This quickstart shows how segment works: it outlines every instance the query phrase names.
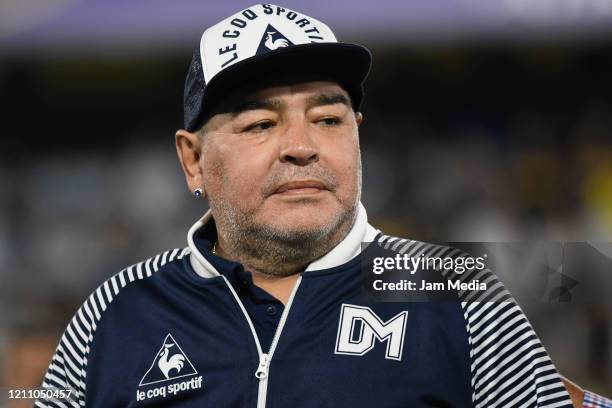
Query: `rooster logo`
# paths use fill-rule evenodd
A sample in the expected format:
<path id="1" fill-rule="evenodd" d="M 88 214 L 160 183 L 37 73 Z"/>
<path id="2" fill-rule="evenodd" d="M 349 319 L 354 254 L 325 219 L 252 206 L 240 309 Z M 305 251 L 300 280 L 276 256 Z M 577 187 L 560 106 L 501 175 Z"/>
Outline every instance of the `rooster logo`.
<path id="1" fill-rule="evenodd" d="M 273 38 L 273 34 L 277 33 L 274 31 L 273 31 L 265 33 L 267 34 L 265 43 L 264 43 L 267 48 L 271 50 L 276 50 L 277 48 L 290 46 L 289 45 L 289 41 L 285 38 L 277 38 L 275 41 Z"/>
<path id="2" fill-rule="evenodd" d="M 263 33 L 257 50 L 256 55 L 276 50 L 282 48 L 294 45 L 289 39 L 278 30 L 271 25 L 269 23 Z"/>
<path id="3" fill-rule="evenodd" d="M 139 385 L 140 386 L 161 382 L 183 377 L 194 375 L 198 373 L 184 351 L 171 334 L 167 334 L 150 367 L 144 375 Z"/>
<path id="4" fill-rule="evenodd" d="M 158 361 L 158 366 L 166 378 L 167 379 L 171 378 L 170 377 L 169 373 L 172 369 L 176 369 L 176 374 L 180 373 L 180 372 L 184 365 L 185 356 L 179 353 L 173 355 L 169 357 L 170 352 L 170 348 L 176 344 L 171 343 L 169 344 L 164 344 L 164 348 L 160 354 L 160 357 Z"/>

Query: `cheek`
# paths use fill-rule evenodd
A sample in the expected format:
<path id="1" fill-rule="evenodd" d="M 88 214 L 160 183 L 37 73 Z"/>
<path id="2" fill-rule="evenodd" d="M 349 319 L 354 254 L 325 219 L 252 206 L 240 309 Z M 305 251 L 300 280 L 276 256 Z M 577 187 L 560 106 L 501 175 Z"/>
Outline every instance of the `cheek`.
<path id="1" fill-rule="evenodd" d="M 346 192 L 355 190 L 357 188 L 359 167 L 360 167 L 360 155 L 358 139 L 355 135 L 344 139 L 334 141 L 325 149 L 326 155 L 324 159 L 327 164 L 334 172 L 338 178 L 340 183 L 340 189 Z"/>
<path id="2" fill-rule="evenodd" d="M 209 186 L 209 192 L 214 199 L 218 197 L 225 201 L 232 201 L 234 205 L 251 201 L 261 199 L 260 191 L 267 172 L 267 162 L 264 155 L 253 152 L 243 152 L 238 148 L 227 143 L 215 147 L 209 150 L 203 159 L 205 163 L 204 170 L 204 180 Z"/>

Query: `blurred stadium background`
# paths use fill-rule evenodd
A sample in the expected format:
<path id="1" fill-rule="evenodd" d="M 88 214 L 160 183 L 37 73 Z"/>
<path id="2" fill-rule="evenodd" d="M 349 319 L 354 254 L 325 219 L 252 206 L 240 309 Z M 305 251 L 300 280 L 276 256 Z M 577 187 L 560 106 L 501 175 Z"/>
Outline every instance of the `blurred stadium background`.
<path id="1" fill-rule="evenodd" d="M 442 241 L 563 241 L 612 242 L 612 0 L 489 0 L 345 1 L 286 1 L 284 5 L 327 22 L 343 40 L 363 43 L 374 51 L 374 68 L 368 82 L 361 139 L 364 165 L 364 201 L 373 225 L 415 239 Z M 189 197 L 176 157 L 172 138 L 182 122 L 182 85 L 191 54 L 204 28 L 252 3 L 248 2 L 76 0 L 4 0 L 0 5 L 0 80 L 2 111 L 0 150 L 0 387 L 37 387 L 65 324 L 88 293 L 107 277 L 128 265 L 170 247 L 184 246 L 186 230 L 206 208 Z M 611 270 L 604 270 L 597 297 L 570 302 L 532 302 L 523 306 L 561 372 L 581 385 L 612 396 Z"/>

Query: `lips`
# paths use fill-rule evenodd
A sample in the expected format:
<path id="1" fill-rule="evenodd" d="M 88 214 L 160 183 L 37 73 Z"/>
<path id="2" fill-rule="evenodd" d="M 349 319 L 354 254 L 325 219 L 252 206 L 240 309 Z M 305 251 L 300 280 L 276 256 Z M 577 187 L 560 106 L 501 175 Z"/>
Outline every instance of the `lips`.
<path id="1" fill-rule="evenodd" d="M 280 186 L 275 190 L 274 194 L 279 194 L 287 192 L 291 192 L 293 190 L 314 189 L 321 190 L 325 190 L 326 188 L 324 184 L 318 181 L 314 180 L 306 180 L 304 181 L 293 181 L 285 183 Z"/>

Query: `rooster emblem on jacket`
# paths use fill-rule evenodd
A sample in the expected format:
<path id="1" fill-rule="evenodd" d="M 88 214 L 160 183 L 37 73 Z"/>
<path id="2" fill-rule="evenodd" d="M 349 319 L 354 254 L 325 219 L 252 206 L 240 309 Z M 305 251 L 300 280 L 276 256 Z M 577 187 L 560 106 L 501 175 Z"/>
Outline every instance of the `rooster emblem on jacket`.
<path id="1" fill-rule="evenodd" d="M 160 369 L 164 375 L 166 379 L 170 379 L 170 372 L 172 369 L 176 369 L 176 375 L 180 372 L 184 365 L 185 360 L 185 356 L 180 353 L 176 353 L 170 356 L 170 350 L 174 345 L 174 343 L 164 344 L 164 349 L 161 351 L 159 359 L 157 364 Z"/>

